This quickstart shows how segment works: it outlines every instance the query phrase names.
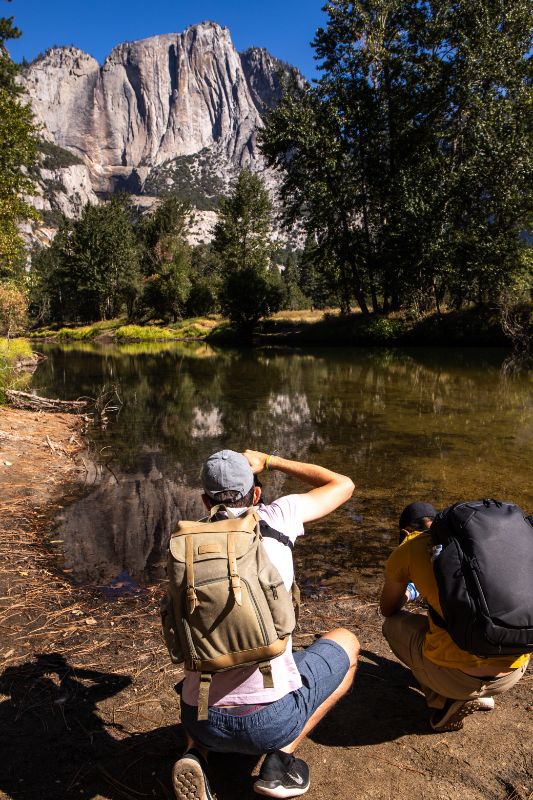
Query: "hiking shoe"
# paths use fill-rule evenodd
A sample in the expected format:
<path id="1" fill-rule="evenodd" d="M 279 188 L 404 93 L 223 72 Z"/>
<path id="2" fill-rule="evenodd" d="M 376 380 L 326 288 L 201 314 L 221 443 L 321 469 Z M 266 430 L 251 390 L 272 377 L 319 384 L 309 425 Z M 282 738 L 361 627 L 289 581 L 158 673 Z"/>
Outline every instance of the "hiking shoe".
<path id="1" fill-rule="evenodd" d="M 477 710 L 482 711 L 490 711 L 494 710 L 495 706 L 495 702 L 493 698 L 489 696 L 484 696 L 486 697 L 481 697 L 476 700 L 478 706 Z"/>
<path id="2" fill-rule="evenodd" d="M 480 709 L 478 705 L 479 700 L 456 700 L 448 699 L 443 709 L 434 712 L 430 720 L 430 724 L 433 730 L 439 732 L 456 731 L 462 729 L 463 725 L 463 719 L 467 716 Z"/>
<path id="3" fill-rule="evenodd" d="M 305 761 L 295 758 L 292 754 L 288 754 L 278 750 L 267 754 L 261 768 L 259 778 L 254 784 L 254 791 L 260 794 L 276 798 L 290 798 L 302 795 L 308 791 L 310 785 L 309 768 Z"/>
<path id="4" fill-rule="evenodd" d="M 197 750 L 191 749 L 181 758 L 174 765 L 172 776 L 173 787 L 177 800 L 216 800 L 215 795 L 211 791 L 206 773 L 206 769 L 207 765 L 205 760 Z"/>

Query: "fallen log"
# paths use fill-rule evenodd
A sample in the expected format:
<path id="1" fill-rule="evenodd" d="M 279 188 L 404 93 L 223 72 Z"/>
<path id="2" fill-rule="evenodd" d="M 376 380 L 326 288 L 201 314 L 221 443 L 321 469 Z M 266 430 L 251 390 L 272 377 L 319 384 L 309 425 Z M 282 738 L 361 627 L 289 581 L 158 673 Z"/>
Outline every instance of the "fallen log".
<path id="1" fill-rule="evenodd" d="M 94 406 L 94 400 L 90 398 L 84 398 L 79 400 L 67 401 L 56 399 L 45 398 L 34 394 L 13 390 L 6 390 L 6 397 L 9 403 L 14 407 L 27 410 L 69 413 L 80 413 Z"/>

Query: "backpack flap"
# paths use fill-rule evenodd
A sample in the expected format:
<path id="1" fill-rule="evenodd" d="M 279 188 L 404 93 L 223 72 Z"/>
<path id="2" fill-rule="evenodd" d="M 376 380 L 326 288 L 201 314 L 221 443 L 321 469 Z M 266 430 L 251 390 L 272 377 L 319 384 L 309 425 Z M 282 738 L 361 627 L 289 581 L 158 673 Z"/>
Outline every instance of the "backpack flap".
<path id="1" fill-rule="evenodd" d="M 443 545 L 442 551 L 433 564 L 439 592 L 439 598 L 448 633 L 460 648 L 480 656 L 518 655 L 533 651 L 533 527 L 518 506 L 498 501 L 486 500 L 452 506 L 438 515 L 431 529 L 433 541 Z M 433 622 L 439 623 L 432 613 Z"/>

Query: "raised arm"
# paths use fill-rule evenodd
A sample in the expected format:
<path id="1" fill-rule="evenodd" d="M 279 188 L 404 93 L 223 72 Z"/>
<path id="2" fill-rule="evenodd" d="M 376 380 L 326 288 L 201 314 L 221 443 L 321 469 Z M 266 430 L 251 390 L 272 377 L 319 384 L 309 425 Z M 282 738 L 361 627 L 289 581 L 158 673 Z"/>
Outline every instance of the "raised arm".
<path id="1" fill-rule="evenodd" d="M 301 480 L 314 488 L 300 495 L 301 500 L 303 523 L 321 518 L 333 511 L 345 502 L 351 497 L 355 487 L 350 478 L 317 465 L 286 459 L 279 456 L 273 456 L 257 451 L 245 450 L 244 455 L 250 464 L 254 474 L 258 474 L 264 470 L 267 458 L 269 471 L 276 470 Z"/>

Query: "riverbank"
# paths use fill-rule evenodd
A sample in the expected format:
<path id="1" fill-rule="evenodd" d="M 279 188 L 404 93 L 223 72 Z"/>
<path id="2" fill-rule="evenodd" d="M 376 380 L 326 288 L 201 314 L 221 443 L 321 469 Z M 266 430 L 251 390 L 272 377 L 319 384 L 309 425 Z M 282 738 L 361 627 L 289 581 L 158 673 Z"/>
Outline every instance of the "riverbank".
<path id="1" fill-rule="evenodd" d="M 3 800 L 78 798 L 116 800 L 150 797 L 171 798 L 170 769 L 184 742 L 173 686 L 181 674 L 169 661 L 159 631 L 158 588 L 110 601 L 96 588 L 75 587 L 43 544 L 53 536 L 53 519 L 68 497 L 78 495 L 87 474 L 83 461 L 81 419 L 70 415 L 48 415 L 0 409 L 0 480 L 2 487 L 0 534 L 0 721 L 2 756 L 0 796 Z M 423 701 L 408 672 L 395 659 L 381 636 L 377 600 L 379 580 L 376 574 L 376 591 L 369 596 L 337 595 L 330 589 L 318 598 L 306 598 L 295 643 L 300 648 L 331 627 L 343 625 L 355 631 L 362 642 L 362 656 L 353 693 L 344 699 L 303 745 L 299 754 L 310 763 L 312 778 L 309 799 L 342 800 L 412 796 L 453 800 L 529 800 L 533 792 L 533 767 L 531 760 L 533 675 L 530 671 L 514 691 L 497 700 L 495 712 L 469 717 L 462 732 L 432 735 Z M 220 800 L 250 800 L 257 759 L 212 756 L 212 784 Z"/>
<path id="2" fill-rule="evenodd" d="M 39 356 L 33 352 L 31 343 L 24 339 L 8 339 L 0 336 L 0 406 L 5 402 L 5 392 L 9 389 L 24 389 L 29 382 L 31 373 L 39 361 Z"/>
<path id="3" fill-rule="evenodd" d="M 296 347 L 319 346 L 475 346 L 508 347 L 512 345 L 511 337 L 503 331 L 499 311 L 488 307 L 473 307 L 462 311 L 447 310 L 440 314 L 434 313 L 418 316 L 402 313 L 364 316 L 358 312 L 342 316 L 335 310 L 309 310 L 280 312 L 260 322 L 254 336 L 254 345 L 278 345 Z M 32 332 L 28 335 L 32 341 L 92 341 L 137 342 L 141 341 L 204 340 L 215 346 L 238 346 L 242 343 L 226 319 L 218 315 L 181 320 L 173 325 L 128 325 L 124 319 L 106 321 L 77 327 L 45 328 Z M 521 313 L 524 319 L 530 318 L 529 333 L 533 337 L 533 309 L 524 305 Z"/>

